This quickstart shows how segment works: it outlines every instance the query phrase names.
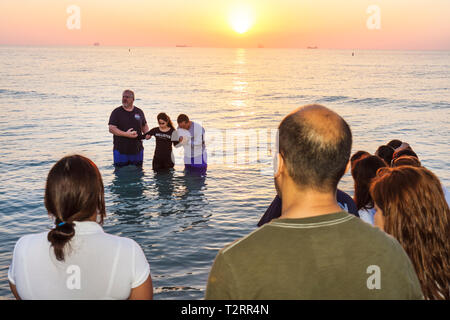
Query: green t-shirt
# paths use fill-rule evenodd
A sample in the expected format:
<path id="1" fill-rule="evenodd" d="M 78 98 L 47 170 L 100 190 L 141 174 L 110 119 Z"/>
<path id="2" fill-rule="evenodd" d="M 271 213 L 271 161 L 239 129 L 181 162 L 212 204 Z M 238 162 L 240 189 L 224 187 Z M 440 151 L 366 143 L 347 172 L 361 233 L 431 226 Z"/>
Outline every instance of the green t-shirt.
<path id="1" fill-rule="evenodd" d="M 397 240 L 380 230 L 345 212 L 340 212 L 320 216 L 296 219 L 276 219 L 224 248 L 218 253 L 210 273 L 205 298 L 218 300 L 227 299 L 362 299 L 423 299 L 422 291 L 411 261 Z"/>

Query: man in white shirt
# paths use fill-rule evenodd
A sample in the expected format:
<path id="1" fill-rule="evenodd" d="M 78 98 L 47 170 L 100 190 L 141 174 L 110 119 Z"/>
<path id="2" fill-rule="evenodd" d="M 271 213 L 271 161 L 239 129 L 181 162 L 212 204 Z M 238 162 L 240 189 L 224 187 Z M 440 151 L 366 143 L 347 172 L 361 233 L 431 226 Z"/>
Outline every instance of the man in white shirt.
<path id="1" fill-rule="evenodd" d="M 205 129 L 199 124 L 195 122 L 189 120 L 188 116 L 184 114 L 180 114 L 177 119 L 179 129 L 183 129 L 189 132 L 190 136 L 190 143 L 181 143 L 184 147 L 184 156 L 185 170 L 189 172 L 199 173 L 203 175 L 206 173 L 207 167 L 207 155 L 205 143 Z"/>

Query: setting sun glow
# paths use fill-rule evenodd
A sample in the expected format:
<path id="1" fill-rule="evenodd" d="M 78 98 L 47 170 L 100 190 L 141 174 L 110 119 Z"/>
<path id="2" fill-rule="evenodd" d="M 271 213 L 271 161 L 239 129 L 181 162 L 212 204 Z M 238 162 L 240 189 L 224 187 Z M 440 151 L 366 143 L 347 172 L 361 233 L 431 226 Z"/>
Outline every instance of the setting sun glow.
<path id="1" fill-rule="evenodd" d="M 234 31 L 238 33 L 242 34 L 248 31 L 252 26 L 254 22 L 254 15 L 252 9 L 248 6 L 241 5 L 233 8 L 230 12 L 229 16 L 229 20 L 230 24 Z"/>
<path id="2" fill-rule="evenodd" d="M 0 45 L 41 46 L 91 46 L 98 42 L 100 46 L 151 47 L 173 47 L 178 45 L 192 47 L 237 48 L 306 48 L 310 46 L 327 49 L 425 50 L 450 50 L 449 0 L 377 1 L 347 0 L 343 1 L 331 0 L 232 0 L 198 1 L 175 0 L 169 1 L 147 0 L 112 1 L 98 0 L 79 0 L 75 1 L 45 0 L 34 1 L 0 0 Z M 80 8 L 73 11 L 68 8 Z"/>

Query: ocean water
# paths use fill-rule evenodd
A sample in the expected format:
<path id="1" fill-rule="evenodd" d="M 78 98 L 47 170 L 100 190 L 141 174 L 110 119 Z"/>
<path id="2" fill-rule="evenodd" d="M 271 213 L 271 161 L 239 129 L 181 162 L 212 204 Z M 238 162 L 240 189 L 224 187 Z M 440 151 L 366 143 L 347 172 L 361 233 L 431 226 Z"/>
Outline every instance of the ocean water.
<path id="1" fill-rule="evenodd" d="M 64 155 L 79 153 L 91 158 L 99 167 L 104 180 L 107 214 L 104 228 L 106 232 L 134 239 L 141 245 L 150 263 L 156 299 L 202 299 L 211 265 L 219 249 L 254 230 L 259 219 L 275 195 L 271 173 L 272 159 L 271 138 L 281 120 L 289 111 L 304 104 L 319 103 L 331 108 L 344 117 L 350 125 L 354 136 L 353 151 L 364 150 L 374 153 L 377 147 L 395 138 L 406 141 L 414 148 L 424 165 L 435 173 L 446 187 L 450 187 L 449 163 L 450 159 L 450 52 L 383 51 L 351 51 L 279 49 L 138 48 L 82 47 L 0 47 L 0 298 L 12 298 L 6 277 L 15 242 L 24 234 L 47 231 L 52 225 L 43 203 L 45 180 L 52 165 Z M 112 138 L 107 126 L 110 112 L 121 103 L 121 92 L 127 88 L 135 90 L 135 105 L 143 109 L 150 127 L 157 126 L 156 114 L 166 112 L 175 120 L 179 113 L 185 113 L 205 127 L 210 160 L 207 177 L 203 178 L 184 175 L 181 150 L 175 149 L 177 160 L 174 172 L 156 175 L 150 170 L 155 140 L 145 141 L 144 164 L 142 171 L 130 166 L 115 172 L 112 162 Z M 339 187 L 353 196 L 351 175 L 346 174 Z"/>

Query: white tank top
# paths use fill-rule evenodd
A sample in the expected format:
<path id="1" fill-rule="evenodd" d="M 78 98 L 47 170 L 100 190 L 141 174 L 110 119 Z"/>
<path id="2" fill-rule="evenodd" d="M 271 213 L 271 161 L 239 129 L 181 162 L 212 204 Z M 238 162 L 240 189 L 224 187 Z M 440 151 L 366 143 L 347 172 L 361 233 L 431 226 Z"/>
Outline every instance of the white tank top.
<path id="1" fill-rule="evenodd" d="M 132 239 L 115 236 L 105 233 L 100 225 L 95 222 L 84 222 L 75 222 L 75 235 L 65 247 L 65 262 L 58 261 L 55 256 L 53 248 L 47 238 L 47 232 L 29 235 L 20 238 L 15 247 L 12 261 L 8 273 L 9 281 L 16 286 L 18 294 L 22 299 L 128 299 L 131 289 L 140 286 L 150 276 L 150 267 L 140 246 Z"/>

